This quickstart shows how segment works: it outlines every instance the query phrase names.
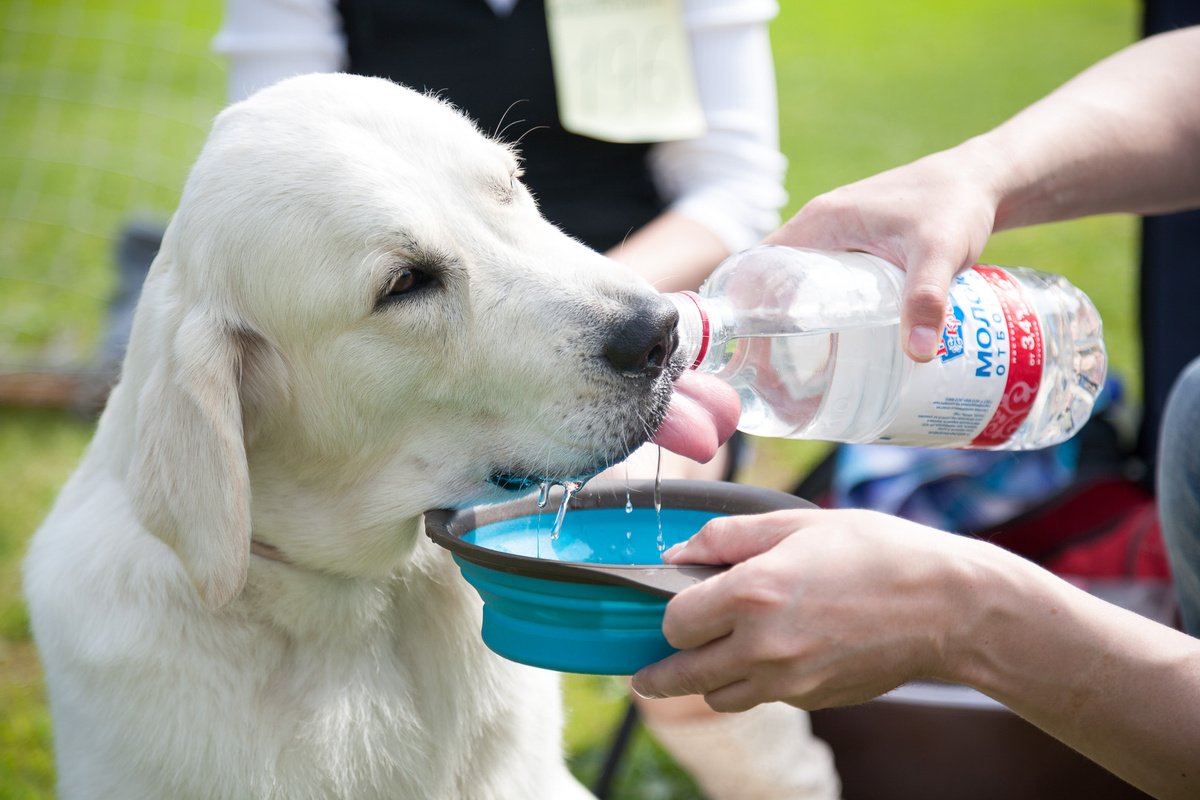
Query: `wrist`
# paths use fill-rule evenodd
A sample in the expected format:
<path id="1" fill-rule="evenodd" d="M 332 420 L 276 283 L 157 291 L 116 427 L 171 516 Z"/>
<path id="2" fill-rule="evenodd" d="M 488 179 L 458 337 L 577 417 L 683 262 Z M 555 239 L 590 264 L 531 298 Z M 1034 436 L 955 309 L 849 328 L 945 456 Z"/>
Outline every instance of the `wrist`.
<path id="1" fill-rule="evenodd" d="M 908 531 L 908 544 L 916 547 L 902 563 L 914 567 L 912 572 L 901 571 L 903 591 L 913 601 L 905 618 L 913 620 L 911 650 L 915 657 L 909 678 L 927 678 L 979 688 L 978 684 L 992 658 L 989 640 L 1003 628 L 1006 610 L 1015 605 L 1004 600 L 1010 589 L 1003 568 L 997 569 L 997 555 L 1008 555 L 994 546 L 968 537 L 921 528 Z"/>
<path id="2" fill-rule="evenodd" d="M 1005 224 L 1006 217 L 1010 216 L 1014 200 L 1019 194 L 1025 179 L 1016 161 L 993 133 L 989 133 L 974 137 L 944 152 L 948 165 L 976 194 L 986 213 L 990 215 L 992 222 L 992 232 L 1014 226 Z"/>
<path id="3" fill-rule="evenodd" d="M 1041 616 L 1053 617 L 1069 606 L 1069 600 L 1059 595 L 1065 585 L 1033 563 L 989 543 L 965 538 L 958 566 L 961 577 L 957 584 L 958 624 L 947 633 L 945 671 L 939 678 L 972 687 L 992 697 L 1005 698 L 1013 696 L 1014 686 L 1022 684 L 1029 666 L 1029 654 L 1040 648 L 1039 637 L 1044 634 Z"/>
<path id="4" fill-rule="evenodd" d="M 988 629 L 996 624 L 997 609 L 1003 609 L 1002 594 L 991 561 L 978 551 L 977 542 L 968 538 L 953 536 L 953 548 L 939 548 L 938 556 L 943 562 L 937 566 L 936 590 L 941 594 L 936 603 L 942 611 L 942 620 L 933 629 L 941 634 L 935 640 L 934 662 L 928 666 L 929 677 L 942 681 L 974 686 L 981 672 L 980 665 L 987 662 L 987 655 L 980 651 L 980 645 L 990 633 Z"/>

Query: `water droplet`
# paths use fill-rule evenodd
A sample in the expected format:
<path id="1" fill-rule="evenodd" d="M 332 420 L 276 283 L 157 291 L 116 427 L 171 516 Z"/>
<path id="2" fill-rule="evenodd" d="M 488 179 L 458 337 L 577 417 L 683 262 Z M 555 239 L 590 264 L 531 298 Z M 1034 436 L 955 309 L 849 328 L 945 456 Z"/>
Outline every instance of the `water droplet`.
<path id="1" fill-rule="evenodd" d="M 630 492 L 627 488 L 627 501 L 625 506 L 625 510 L 627 514 L 632 513 L 633 509 L 633 505 L 632 505 Z"/>
<path id="2" fill-rule="evenodd" d="M 538 508 L 541 509 L 545 508 L 548 499 L 551 482 L 543 480 L 540 484 L 540 489 L 537 504 Z"/>

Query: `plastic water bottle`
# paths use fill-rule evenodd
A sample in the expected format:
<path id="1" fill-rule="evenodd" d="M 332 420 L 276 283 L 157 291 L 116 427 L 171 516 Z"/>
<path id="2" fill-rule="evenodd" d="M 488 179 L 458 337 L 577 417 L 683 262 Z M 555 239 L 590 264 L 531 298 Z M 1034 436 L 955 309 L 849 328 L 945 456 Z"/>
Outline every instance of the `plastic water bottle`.
<path id="1" fill-rule="evenodd" d="M 927 447 L 1021 450 L 1046 447 L 1068 439 L 1086 422 L 1105 378 L 1107 360 L 1099 314 L 1087 296 L 1063 278 L 1029 269 L 976 266 L 955 277 L 939 352 L 931 362 L 917 365 L 903 353 L 900 338 L 900 293 L 904 272 L 882 259 L 861 253 L 817 251 L 762 245 L 729 258 L 717 268 L 697 294 L 686 291 L 667 295 L 679 309 L 679 352 L 694 369 L 717 375 L 736 389 L 743 403 L 739 429 L 754 435 L 861 443 L 886 443 Z"/>

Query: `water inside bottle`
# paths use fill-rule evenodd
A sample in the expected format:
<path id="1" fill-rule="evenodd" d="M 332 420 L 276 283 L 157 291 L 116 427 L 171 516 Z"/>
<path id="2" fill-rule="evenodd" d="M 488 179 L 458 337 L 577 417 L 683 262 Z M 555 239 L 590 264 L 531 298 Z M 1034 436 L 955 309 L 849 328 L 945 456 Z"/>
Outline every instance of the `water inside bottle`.
<path id="1" fill-rule="evenodd" d="M 806 334 L 734 338 L 727 343 L 725 363 L 715 373 L 719 378 L 728 375 L 742 402 L 741 431 L 765 437 L 796 437 L 842 441 L 873 441 L 895 409 L 897 386 L 904 372 L 891 366 L 904 357 L 899 347 L 899 324 L 888 326 Z"/>

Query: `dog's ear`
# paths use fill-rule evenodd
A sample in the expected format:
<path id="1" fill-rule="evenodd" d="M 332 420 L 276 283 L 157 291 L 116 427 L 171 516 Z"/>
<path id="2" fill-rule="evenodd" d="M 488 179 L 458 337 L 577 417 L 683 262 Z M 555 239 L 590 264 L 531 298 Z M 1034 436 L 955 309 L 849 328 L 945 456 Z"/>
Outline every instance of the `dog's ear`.
<path id="1" fill-rule="evenodd" d="M 245 450 L 239 381 L 247 347 L 252 346 L 242 334 L 210 313 L 195 310 L 185 316 L 171 341 L 162 343 L 162 354 L 138 395 L 137 440 L 129 481 L 134 508 L 144 526 L 174 549 L 204 602 L 211 608 L 221 608 L 239 594 L 246 578 L 250 545 L 250 486 Z"/>

